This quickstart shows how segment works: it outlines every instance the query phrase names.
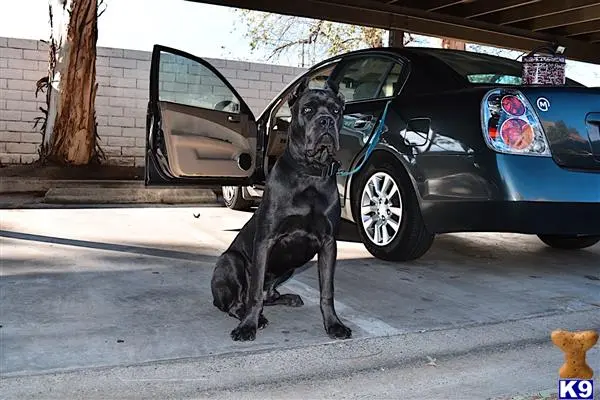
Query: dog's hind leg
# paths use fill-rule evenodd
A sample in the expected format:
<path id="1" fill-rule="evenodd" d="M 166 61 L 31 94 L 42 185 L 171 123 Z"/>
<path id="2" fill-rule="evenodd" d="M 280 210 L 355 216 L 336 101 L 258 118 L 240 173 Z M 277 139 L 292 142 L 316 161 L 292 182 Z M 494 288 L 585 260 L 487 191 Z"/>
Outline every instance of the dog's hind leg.
<path id="1" fill-rule="evenodd" d="M 245 300 L 247 289 L 247 279 L 245 275 L 244 260 L 240 255 L 234 252 L 225 252 L 217 260 L 211 281 L 211 289 L 213 297 L 213 305 L 222 311 L 231 315 L 237 318 L 240 313 L 243 317 L 245 310 Z"/>
<path id="2" fill-rule="evenodd" d="M 300 295 L 294 294 L 279 294 L 278 290 L 273 290 L 272 296 L 266 299 L 264 303 L 265 306 L 283 305 L 291 307 L 300 307 L 304 305 L 304 303 Z"/>
<path id="3" fill-rule="evenodd" d="M 305 304 L 302 299 L 298 294 L 280 294 L 276 288 L 292 277 L 294 271 L 293 270 L 288 273 L 276 279 L 269 285 L 268 289 L 267 294 L 263 303 L 264 306 L 283 305 L 293 307 L 299 307 Z"/>
<path id="4" fill-rule="evenodd" d="M 248 279 L 246 275 L 245 260 L 238 254 L 234 252 L 224 252 L 218 259 L 213 274 L 211 282 L 211 289 L 213 296 L 213 305 L 222 311 L 239 320 L 243 319 L 247 311 L 246 303 L 247 299 Z M 268 320 L 260 313 L 258 328 L 262 329 L 268 325 Z"/>

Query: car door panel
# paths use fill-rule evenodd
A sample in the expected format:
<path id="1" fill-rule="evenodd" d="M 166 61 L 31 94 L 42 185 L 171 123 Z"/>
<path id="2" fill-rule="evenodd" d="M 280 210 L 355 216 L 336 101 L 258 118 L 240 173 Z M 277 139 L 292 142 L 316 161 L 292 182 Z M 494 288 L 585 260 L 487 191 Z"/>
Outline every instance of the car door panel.
<path id="1" fill-rule="evenodd" d="M 344 114 L 343 124 L 340 133 L 340 149 L 338 153 L 338 160 L 341 164 L 340 168 L 347 171 L 355 167 L 360 161 L 363 154 L 362 150 L 373 132 L 384 109 L 387 101 L 386 99 L 376 99 L 376 100 L 347 104 Z M 349 193 L 346 193 L 346 186 L 349 180 L 347 176 L 339 176 L 337 182 L 342 202 Z"/>
<path id="2" fill-rule="evenodd" d="M 248 116 L 244 115 L 240 116 L 234 121 L 230 121 L 231 116 L 221 112 L 196 108 L 168 102 L 159 102 L 164 127 L 169 166 L 172 173 L 177 176 L 188 177 L 212 177 L 216 176 L 247 177 L 249 173 L 230 160 L 238 160 L 241 154 L 251 154 L 256 147 L 256 133 L 248 130 Z M 250 171 L 254 166 L 253 161 L 250 165 Z"/>
<path id="3" fill-rule="evenodd" d="M 340 149 L 337 155 L 342 169 L 348 171 L 355 167 L 361 160 L 368 140 L 376 127 L 388 101 L 390 101 L 400 88 L 399 84 L 406 79 L 406 72 L 401 61 L 394 57 L 384 54 L 348 57 L 339 68 L 334 79 L 339 85 L 341 93 L 345 96 L 347 102 L 344 112 L 343 123 L 340 133 Z M 339 175 L 337 183 L 343 205 L 348 195 L 348 189 L 349 177 Z"/>
<path id="4" fill-rule="evenodd" d="M 150 77 L 150 92 L 146 136 L 146 184 L 194 184 L 198 185 L 233 184 L 247 185 L 254 182 L 259 152 L 257 126 L 253 115 L 248 106 L 224 77 L 206 61 L 179 50 L 156 45 L 153 53 Z"/>

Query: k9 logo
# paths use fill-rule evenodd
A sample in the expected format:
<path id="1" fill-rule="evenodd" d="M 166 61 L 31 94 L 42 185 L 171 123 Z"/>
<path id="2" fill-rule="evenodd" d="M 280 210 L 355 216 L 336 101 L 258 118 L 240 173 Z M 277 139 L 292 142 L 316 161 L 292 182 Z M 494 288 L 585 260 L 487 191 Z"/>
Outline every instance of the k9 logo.
<path id="1" fill-rule="evenodd" d="M 559 381 L 558 400 L 584 400 L 593 399 L 594 392 L 593 387 L 593 380 L 573 379 L 561 379 Z"/>

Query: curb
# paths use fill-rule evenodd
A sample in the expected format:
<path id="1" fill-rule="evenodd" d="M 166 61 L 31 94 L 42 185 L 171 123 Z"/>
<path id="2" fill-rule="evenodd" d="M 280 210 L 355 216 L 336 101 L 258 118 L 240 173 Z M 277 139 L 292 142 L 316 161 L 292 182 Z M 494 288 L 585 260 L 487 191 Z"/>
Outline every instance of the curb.
<path id="1" fill-rule="evenodd" d="M 189 189 L 141 188 L 121 188 L 91 187 L 89 188 L 52 188 L 48 190 L 44 198 L 44 203 L 57 204 L 110 204 L 114 203 L 123 204 L 157 203 L 172 204 L 217 204 L 218 198 L 214 191 L 209 189 Z"/>
<path id="2" fill-rule="evenodd" d="M 64 180 L 42 179 L 3 177 L 0 180 L 0 194 L 35 192 L 45 192 L 54 188 L 82 188 L 86 187 L 93 188 L 97 187 L 110 188 L 145 188 L 143 181 L 137 180 Z"/>
<path id="3" fill-rule="evenodd" d="M 0 178 L 0 194 L 46 193 L 42 202 L 50 204 L 166 204 L 216 204 L 222 200 L 216 191 L 208 188 L 191 186 L 181 187 L 174 186 L 146 187 L 143 181 L 137 180 L 62 180 L 19 178 L 4 178 Z"/>
<path id="4" fill-rule="evenodd" d="M 486 351 L 498 351 L 525 346 L 550 346 L 550 331 L 567 326 L 570 330 L 591 329 L 600 326 L 600 313 L 597 309 L 563 314 L 533 317 L 526 319 L 470 326 L 403 333 L 395 336 L 373 337 L 280 348 L 272 343 L 266 344 L 257 349 L 245 350 L 242 346 L 238 351 L 179 359 L 150 360 L 145 363 L 88 367 L 60 368 L 42 371 L 17 371 L 2 375 L 8 393 L 20 393 L 19 399 L 32 388 L 52 387 L 54 393 L 64 393 L 63 398 L 75 393 L 91 395 L 108 387 L 116 387 L 124 397 L 166 397 L 205 391 L 214 391 L 281 382 L 338 376 L 384 368 L 412 368 L 424 365 L 427 361 L 426 356 L 442 359 L 473 353 L 485 355 Z M 561 352 L 556 348 L 557 365 L 549 367 L 557 370 L 562 362 Z M 288 367 L 290 362 L 294 364 L 293 374 Z M 442 334 L 446 340 L 434 340 Z M 166 382 L 177 385 L 160 386 Z M 265 364 L 270 368 L 259 368 Z M 315 352 L 321 356 L 314 358 Z"/>

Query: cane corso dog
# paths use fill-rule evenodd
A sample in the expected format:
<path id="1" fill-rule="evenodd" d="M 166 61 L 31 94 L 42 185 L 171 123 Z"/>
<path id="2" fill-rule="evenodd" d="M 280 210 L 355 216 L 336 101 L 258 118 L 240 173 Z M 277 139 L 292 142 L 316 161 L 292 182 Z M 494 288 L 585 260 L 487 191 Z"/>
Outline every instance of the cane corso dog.
<path id="1" fill-rule="evenodd" d="M 263 328 L 269 323 L 263 314 L 263 306 L 280 305 L 298 307 L 304 305 L 301 296 L 294 294 L 280 294 L 277 288 L 291 277 L 296 269 L 306 264 L 316 255 L 320 288 L 320 307 L 326 332 L 331 338 L 342 339 L 351 338 L 351 330 L 340 321 L 334 308 L 334 275 L 337 253 L 335 236 L 340 222 L 340 203 L 336 180 L 336 174 L 339 164 L 335 159 L 335 153 L 339 148 L 339 132 L 342 122 L 344 100 L 335 83 L 326 82 L 323 89 L 308 88 L 308 82 L 304 79 L 288 100 L 292 116 L 288 133 L 288 141 L 284 153 L 276 162 L 268 177 L 260 205 L 251 218 L 242 228 L 228 249 L 218 258 L 211 282 L 214 305 L 222 311 L 240 320 L 239 325 L 230 333 L 234 341 L 254 340 L 258 329 Z"/>

